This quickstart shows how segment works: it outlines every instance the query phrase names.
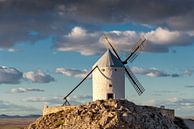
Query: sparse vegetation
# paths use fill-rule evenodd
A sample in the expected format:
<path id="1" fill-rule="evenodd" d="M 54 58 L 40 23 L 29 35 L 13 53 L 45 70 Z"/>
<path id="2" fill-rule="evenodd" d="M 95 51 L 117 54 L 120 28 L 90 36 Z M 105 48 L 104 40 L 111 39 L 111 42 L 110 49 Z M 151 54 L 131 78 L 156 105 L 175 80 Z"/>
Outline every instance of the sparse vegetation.
<path id="1" fill-rule="evenodd" d="M 55 124 L 54 122 L 55 126 L 54 124 L 55 128 L 57 128 L 62 125 L 63 125 L 64 121 L 63 120 L 59 120 L 58 122 L 57 120 Z"/>

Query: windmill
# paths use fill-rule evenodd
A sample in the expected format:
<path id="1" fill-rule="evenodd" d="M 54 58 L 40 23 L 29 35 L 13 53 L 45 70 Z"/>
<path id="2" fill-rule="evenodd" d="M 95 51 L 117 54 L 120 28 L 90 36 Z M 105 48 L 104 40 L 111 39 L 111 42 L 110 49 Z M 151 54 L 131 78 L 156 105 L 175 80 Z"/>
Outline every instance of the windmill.
<path id="1" fill-rule="evenodd" d="M 133 62 L 133 60 L 137 57 L 139 53 L 138 51 L 143 48 L 143 46 L 145 43 L 147 39 L 144 37 L 139 39 L 136 44 L 134 48 L 130 50 L 130 53 L 125 60 L 122 61 L 116 50 L 110 42 L 107 36 L 103 36 L 110 47 L 93 66 L 91 71 L 82 79 L 80 83 L 67 94 L 64 98 L 65 101 L 63 105 L 70 105 L 70 104 L 67 99 L 92 73 L 93 93 L 93 101 L 103 99 L 124 99 L 125 97 L 125 74 L 138 94 L 139 95 L 141 95 L 145 90 L 144 88 L 133 73 L 132 72 L 129 67 L 125 66 L 128 62 L 128 61 Z"/>

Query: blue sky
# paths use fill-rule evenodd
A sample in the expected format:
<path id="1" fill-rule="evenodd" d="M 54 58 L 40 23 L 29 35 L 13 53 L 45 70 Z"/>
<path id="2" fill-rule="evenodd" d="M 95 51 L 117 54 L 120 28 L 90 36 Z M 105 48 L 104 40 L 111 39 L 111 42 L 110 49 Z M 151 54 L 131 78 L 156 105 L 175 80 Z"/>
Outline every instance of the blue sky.
<path id="1" fill-rule="evenodd" d="M 192 23 L 194 11 L 194 0 L 182 1 L 178 0 L 176 5 L 170 0 L 160 1 L 138 1 L 134 2 L 126 1 L 114 1 L 108 2 L 103 0 L 90 2 L 85 0 L 81 2 L 72 0 L 63 2 L 47 0 L 40 1 L 36 0 L 16 0 L 15 2 L 10 0 L 0 1 L 0 18 L 0 114 L 17 114 L 21 115 L 41 113 L 44 104 L 53 105 L 63 104 L 62 99 L 87 73 L 100 56 L 106 51 L 105 41 L 103 39 L 103 34 L 106 34 L 117 49 L 124 60 L 137 40 L 144 35 L 148 40 L 147 45 L 134 62 L 128 64 L 146 90 L 143 95 L 139 96 L 126 77 L 126 98 L 131 101 L 137 104 L 151 105 L 156 106 L 164 105 L 168 108 L 174 108 L 178 116 L 194 116 L 194 97 L 193 93 L 194 89 L 194 62 L 193 58 L 194 44 L 194 27 Z M 79 104 L 91 101 L 92 91 L 92 85 L 91 80 L 87 80 L 70 96 L 69 100 L 74 104 Z"/>

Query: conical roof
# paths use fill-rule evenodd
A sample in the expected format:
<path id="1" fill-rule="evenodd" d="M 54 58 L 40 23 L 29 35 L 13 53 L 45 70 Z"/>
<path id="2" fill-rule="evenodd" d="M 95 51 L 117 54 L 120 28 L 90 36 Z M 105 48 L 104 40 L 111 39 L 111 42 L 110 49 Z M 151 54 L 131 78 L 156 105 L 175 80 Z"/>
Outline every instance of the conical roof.
<path id="1" fill-rule="evenodd" d="M 94 65 L 93 67 L 97 66 L 102 67 L 123 67 L 123 65 L 119 59 L 110 51 L 112 50 L 107 49 L 107 50 L 102 56 Z"/>

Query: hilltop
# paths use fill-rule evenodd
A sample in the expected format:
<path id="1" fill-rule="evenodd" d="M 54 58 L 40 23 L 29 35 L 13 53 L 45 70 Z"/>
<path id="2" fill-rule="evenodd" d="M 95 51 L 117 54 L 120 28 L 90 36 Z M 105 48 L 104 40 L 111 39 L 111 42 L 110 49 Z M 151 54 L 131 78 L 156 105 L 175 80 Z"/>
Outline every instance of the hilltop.
<path id="1" fill-rule="evenodd" d="M 97 100 L 99 101 L 90 102 L 86 104 L 75 106 L 72 108 L 54 113 L 49 114 L 41 117 L 27 127 L 26 129 L 44 129 L 48 128 L 53 129 L 103 129 L 105 128 L 110 129 L 155 129 L 181 129 L 181 127 L 183 127 L 187 128 L 183 121 L 180 126 L 176 125 L 173 119 L 166 116 L 162 114 L 159 108 L 148 106 L 140 106 L 126 100 Z"/>

